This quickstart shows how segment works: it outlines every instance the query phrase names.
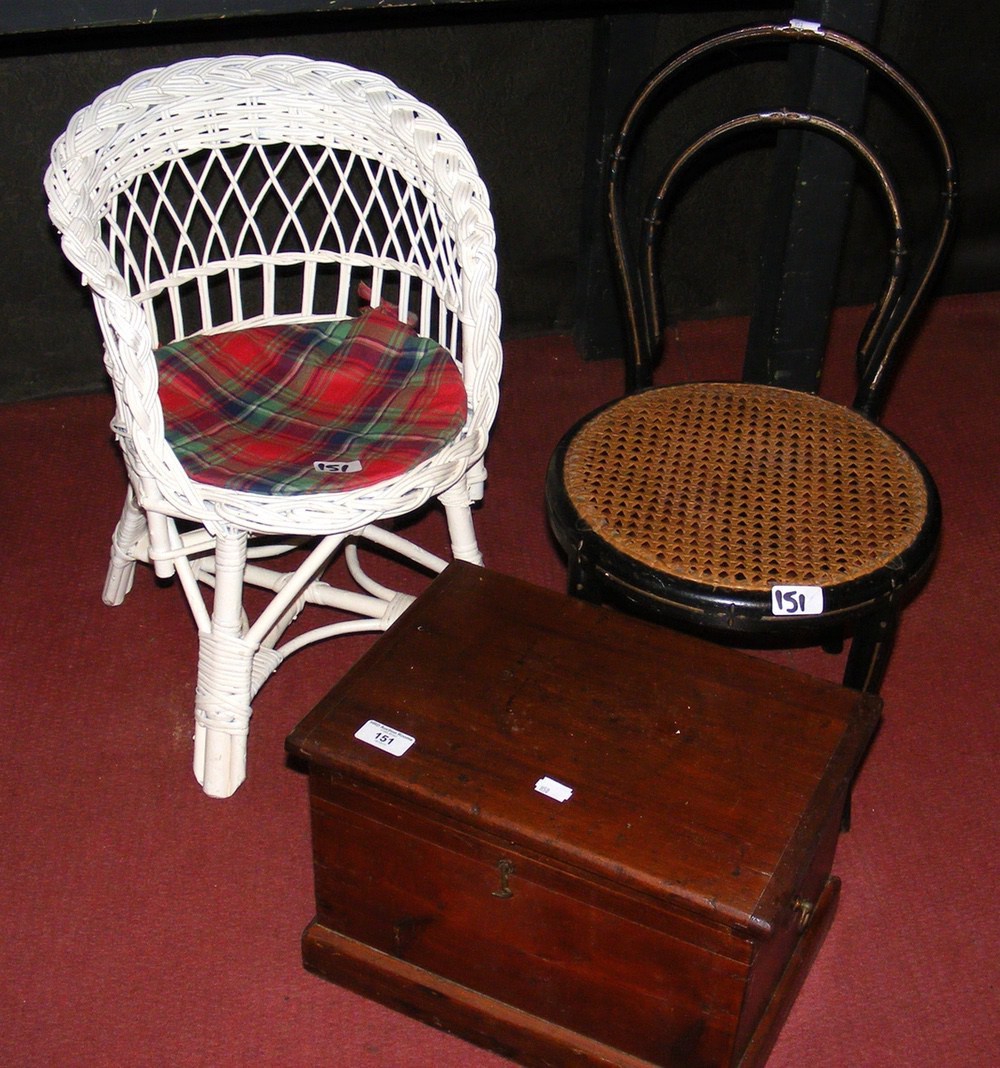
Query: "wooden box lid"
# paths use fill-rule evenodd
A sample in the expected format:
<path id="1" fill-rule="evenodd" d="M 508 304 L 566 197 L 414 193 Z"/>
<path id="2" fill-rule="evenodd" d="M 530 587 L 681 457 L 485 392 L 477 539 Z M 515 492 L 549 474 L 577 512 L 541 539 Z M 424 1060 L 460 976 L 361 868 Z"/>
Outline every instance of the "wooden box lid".
<path id="1" fill-rule="evenodd" d="M 287 747 L 312 765 L 459 823 L 466 831 L 494 836 L 612 883 L 765 938 L 801 878 L 877 726 L 878 699 L 470 565 L 453 563 L 375 644 L 290 736 Z M 370 722 L 414 739 L 402 755 L 393 755 L 406 738 L 379 748 L 354 736 Z M 535 787 L 546 779 L 573 791 L 563 802 Z"/>

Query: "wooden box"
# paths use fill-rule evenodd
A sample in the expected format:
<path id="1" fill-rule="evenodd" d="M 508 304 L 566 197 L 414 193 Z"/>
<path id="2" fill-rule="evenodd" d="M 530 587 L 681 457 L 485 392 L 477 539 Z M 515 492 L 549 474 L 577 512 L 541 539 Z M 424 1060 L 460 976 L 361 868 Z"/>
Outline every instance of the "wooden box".
<path id="1" fill-rule="evenodd" d="M 763 1061 L 833 913 L 840 883 L 829 875 L 849 784 L 878 722 L 878 700 L 475 567 L 456 563 L 440 576 L 289 737 L 289 750 L 309 762 L 317 915 L 304 934 L 304 964 L 324 977 L 528 1065 L 747 1065 Z"/>

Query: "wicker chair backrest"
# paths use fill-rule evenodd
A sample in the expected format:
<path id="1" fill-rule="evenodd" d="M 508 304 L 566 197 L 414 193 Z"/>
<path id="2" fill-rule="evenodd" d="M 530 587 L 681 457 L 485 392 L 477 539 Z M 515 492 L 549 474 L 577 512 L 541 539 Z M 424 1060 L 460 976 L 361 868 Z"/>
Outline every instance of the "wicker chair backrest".
<path id="1" fill-rule="evenodd" d="M 63 250 L 92 289 L 105 341 L 105 360 L 119 399 L 119 432 L 137 467 L 154 474 L 179 514 L 204 513 L 163 443 L 153 352 L 156 347 L 189 335 L 265 323 L 342 319 L 357 312 L 359 285 L 371 289 L 371 303 L 391 302 L 402 319 L 415 318 L 419 332 L 442 343 L 460 364 L 470 402 L 470 425 L 461 442 L 451 447 L 458 471 L 485 448 L 486 433 L 495 413 L 501 361 L 494 230 L 487 192 L 466 145 L 439 114 L 378 74 L 293 56 L 229 57 L 188 61 L 137 74 L 81 110 L 54 146 L 46 181 L 52 219 L 62 235 Z"/>

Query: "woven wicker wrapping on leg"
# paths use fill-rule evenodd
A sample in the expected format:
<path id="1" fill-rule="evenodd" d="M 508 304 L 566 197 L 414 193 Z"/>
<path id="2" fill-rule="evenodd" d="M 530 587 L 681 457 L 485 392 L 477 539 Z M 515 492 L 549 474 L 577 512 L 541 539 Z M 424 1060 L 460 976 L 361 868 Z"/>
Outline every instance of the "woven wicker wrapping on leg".
<path id="1" fill-rule="evenodd" d="M 895 441 L 858 413 L 809 394 L 747 384 L 698 383 L 647 391 L 627 397 L 599 413 L 580 430 L 567 450 L 564 470 L 566 490 L 580 518 L 624 554 L 652 568 L 695 582 L 749 590 L 767 590 L 775 581 L 830 586 L 868 574 L 894 559 L 918 535 L 927 514 L 925 482 L 914 462 Z"/>

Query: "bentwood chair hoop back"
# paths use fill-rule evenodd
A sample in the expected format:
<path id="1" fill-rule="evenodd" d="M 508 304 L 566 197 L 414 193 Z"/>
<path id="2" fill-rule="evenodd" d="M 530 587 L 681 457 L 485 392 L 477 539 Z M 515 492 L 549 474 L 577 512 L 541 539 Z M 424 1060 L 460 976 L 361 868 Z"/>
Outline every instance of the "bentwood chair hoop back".
<path id="1" fill-rule="evenodd" d="M 881 682 L 901 607 L 928 574 L 934 560 L 941 519 L 938 493 L 928 471 L 907 445 L 877 423 L 908 329 L 924 302 L 949 241 L 956 193 L 954 155 L 938 119 L 921 93 L 894 65 L 859 40 L 814 24 L 794 22 L 729 29 L 678 53 L 647 78 L 624 117 L 608 163 L 609 232 L 625 320 L 626 393 L 580 419 L 561 439 L 550 462 L 545 491 L 550 524 L 569 561 L 569 592 L 594 601 L 605 600 L 667 623 L 701 631 L 709 637 L 788 645 L 837 643 L 852 636 L 843 681 L 857 689 L 876 690 Z M 769 131 L 799 130 L 841 144 L 876 191 L 887 220 L 890 264 L 857 348 L 855 396 L 849 405 L 768 381 L 744 380 L 653 385 L 653 371 L 664 342 L 661 235 L 678 189 L 719 146 L 736 146 Z M 674 153 L 651 180 L 648 166 L 629 169 L 654 118 L 679 84 L 713 74 L 720 55 L 731 65 L 758 45 L 825 48 L 850 57 L 907 105 L 926 135 L 935 173 L 932 219 L 916 253 L 907 226 L 909 201 L 874 147 L 860 133 L 834 118 L 799 108 L 771 107 L 731 115 Z M 648 196 L 636 199 L 631 187 L 645 179 Z"/>
<path id="2" fill-rule="evenodd" d="M 130 486 L 112 547 L 104 600 L 119 605 L 130 589 L 136 561 L 151 564 L 160 578 L 177 577 L 191 609 L 200 640 L 195 706 L 195 774 L 208 795 L 228 797 L 244 779 L 251 700 L 283 659 L 311 642 L 349 632 L 385 630 L 414 599 L 366 572 L 357 549 L 371 547 L 425 573 L 442 571 L 448 562 L 390 527 L 434 500 L 444 508 L 452 556 L 481 564 L 471 511 L 485 484 L 483 458 L 498 402 L 501 361 L 494 228 L 487 192 L 465 143 L 441 115 L 380 74 L 298 56 L 228 56 L 187 61 L 138 73 L 82 109 L 54 145 L 45 185 L 63 250 L 92 292 L 117 405 L 113 428 L 125 458 Z M 247 585 L 269 600 L 253 619 L 246 605 Z M 307 605 L 330 610 L 322 624 L 307 618 L 288 631 Z M 346 569 L 327 569 L 342 548 Z"/>

